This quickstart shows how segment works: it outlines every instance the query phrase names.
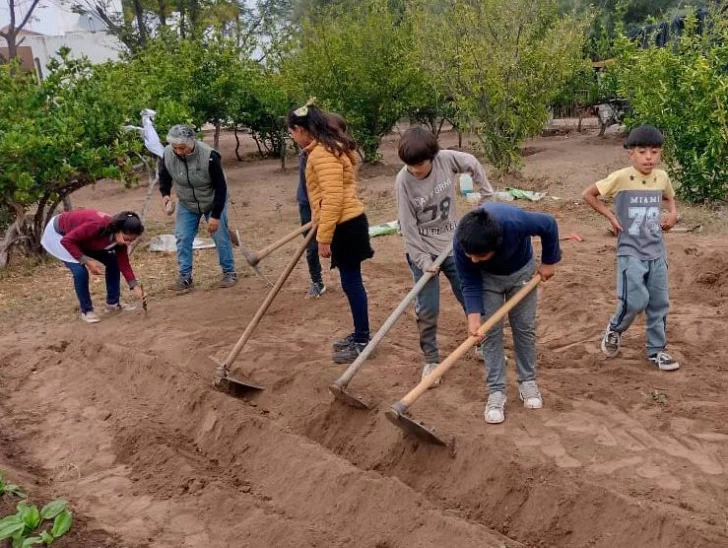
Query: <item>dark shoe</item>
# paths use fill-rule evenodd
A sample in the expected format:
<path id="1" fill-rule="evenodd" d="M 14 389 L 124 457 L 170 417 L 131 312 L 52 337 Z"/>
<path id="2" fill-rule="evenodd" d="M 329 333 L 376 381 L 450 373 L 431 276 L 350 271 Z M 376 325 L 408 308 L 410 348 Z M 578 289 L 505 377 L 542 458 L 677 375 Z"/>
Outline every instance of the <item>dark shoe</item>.
<path id="1" fill-rule="evenodd" d="M 228 288 L 232 287 L 236 285 L 238 280 L 237 274 L 234 272 L 223 273 L 222 279 L 220 283 L 220 288 Z"/>
<path id="2" fill-rule="evenodd" d="M 353 363 L 364 350 L 367 347 L 368 343 L 359 343 L 353 342 L 347 347 L 339 350 L 335 350 L 333 354 L 333 361 L 338 364 L 348 364 Z"/>
<path id="3" fill-rule="evenodd" d="M 306 296 L 307 299 L 315 298 L 319 298 L 326 292 L 327 288 L 323 282 L 319 282 L 315 283 L 312 283 L 310 288 Z"/>
<path id="4" fill-rule="evenodd" d="M 183 292 L 188 291 L 194 288 L 194 283 L 191 277 L 187 278 L 183 277 L 179 277 L 174 286 L 174 290 L 179 292 Z"/>
<path id="5" fill-rule="evenodd" d="M 657 366 L 659 370 L 664 371 L 673 371 L 679 369 L 680 366 L 678 362 L 671 357 L 666 351 L 662 351 L 657 353 L 650 356 L 649 359 L 653 364 Z"/>
<path id="6" fill-rule="evenodd" d="M 345 337 L 334 342 L 332 346 L 333 346 L 333 351 L 335 352 L 347 349 L 350 345 L 354 343 L 354 334 L 352 333 Z"/>

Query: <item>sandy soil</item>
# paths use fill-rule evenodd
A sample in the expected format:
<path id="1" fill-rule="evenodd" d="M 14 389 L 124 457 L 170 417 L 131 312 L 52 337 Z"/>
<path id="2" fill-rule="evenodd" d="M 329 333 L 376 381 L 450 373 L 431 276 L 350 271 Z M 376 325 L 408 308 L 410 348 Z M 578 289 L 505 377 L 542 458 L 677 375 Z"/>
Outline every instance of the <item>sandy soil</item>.
<path id="1" fill-rule="evenodd" d="M 608 361 L 598 350 L 598 338 L 614 307 L 615 240 L 605 233 L 604 224 L 577 199 L 582 187 L 625 163 L 618 136 L 599 139 L 593 133 L 552 136 L 529 142 L 523 177 L 498 183 L 547 190 L 552 197 L 532 206 L 556 214 L 563 234 L 579 230 L 586 242 L 566 242 L 557 276 L 539 289 L 539 368 L 545 409 L 528 411 L 520 406 L 511 370 L 506 423 L 487 426 L 482 417 L 485 395 L 482 365 L 471 354 L 449 371 L 442 386 L 424 395 L 411 412 L 451 442 L 446 449 L 407 439 L 382 413 L 418 382 L 422 363 L 412 309 L 407 312 L 349 387 L 376 406 L 372 411 L 353 410 L 333 401 L 326 387 L 344 370 L 330 361 L 330 342 L 349 331 L 349 312 L 334 272 L 325 274 L 331 291 L 317 302 L 304 301 L 308 274 L 301 263 L 235 364 L 236 375 L 266 386 L 265 392 L 243 402 L 210 389 L 215 366 L 208 356 L 220 358 L 230 349 L 265 296 L 268 287 L 239 260 L 242 281 L 231 290 L 214 289 L 219 274 L 214 251 L 200 252 L 196 260 L 197 291 L 179 297 L 165 289 L 175 278 L 175 259 L 138 251 L 135 269 L 152 293 L 148 318 L 132 311 L 91 326 L 78 322 L 69 274 L 53 262 L 35 268 L 19 265 L 0 282 L 0 466 L 38 498 L 61 496 L 70 500 L 79 520 L 76 534 L 62 546 L 167 547 L 435 547 L 448 546 L 679 547 L 728 546 L 728 413 L 724 308 L 728 294 L 728 248 L 719 214 L 684 207 L 685 224 L 700 222 L 707 227 L 702 234 L 668 234 L 672 311 L 669 317 L 669 348 L 684 366 L 672 375 L 655 371 L 643 358 L 644 322 L 639 322 L 624 338 L 622 356 Z M 223 147 L 233 200 L 230 215 L 248 247 L 258 249 L 297 226 L 295 161 L 282 173 L 279 161 L 234 162 L 232 138 L 226 136 Z M 379 326 L 412 285 L 399 236 L 373 239 L 376 256 L 364 266 L 373 326 Z M 372 224 L 395 219 L 391 186 L 398 167 L 392 137 L 383 145 L 384 165 L 363 169 L 361 187 Z M 109 211 L 141 207 L 147 189 L 125 190 L 109 183 L 75 195 L 76 206 L 93 206 Z M 453 350 L 464 337 L 464 321 L 453 297 L 443 289 L 440 338 L 443 354 Z M 263 261 L 263 272 L 275 278 L 292 253 L 293 245 Z M 150 232 L 172 232 L 173 225 L 154 203 Z M 100 303 L 102 283 L 93 288 Z"/>

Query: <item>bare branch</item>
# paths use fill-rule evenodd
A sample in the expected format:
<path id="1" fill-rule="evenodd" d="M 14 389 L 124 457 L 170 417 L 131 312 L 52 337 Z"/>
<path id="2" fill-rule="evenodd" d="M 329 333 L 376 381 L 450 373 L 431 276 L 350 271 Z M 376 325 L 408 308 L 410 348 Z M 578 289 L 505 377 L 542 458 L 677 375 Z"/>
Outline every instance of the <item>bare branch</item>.
<path id="1" fill-rule="evenodd" d="M 31 5 L 24 18 L 20 24 L 16 28 L 15 34 L 16 34 L 23 29 L 30 19 L 34 11 L 38 4 L 39 4 L 40 0 L 33 0 Z M 13 3 L 14 5 L 14 0 L 9 0 L 11 7 Z M 13 6 L 11 8 L 11 15 L 14 11 Z M 11 18 L 14 19 L 14 17 Z"/>

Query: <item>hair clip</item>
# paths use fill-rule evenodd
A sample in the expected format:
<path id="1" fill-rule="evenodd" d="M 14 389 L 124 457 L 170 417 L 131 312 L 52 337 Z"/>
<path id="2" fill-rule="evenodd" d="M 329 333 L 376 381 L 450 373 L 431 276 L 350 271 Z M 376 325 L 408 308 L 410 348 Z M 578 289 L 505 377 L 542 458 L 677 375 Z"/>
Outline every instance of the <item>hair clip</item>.
<path id="1" fill-rule="evenodd" d="M 309 113 L 309 107 L 315 105 L 316 97 L 311 97 L 306 103 L 305 105 L 295 110 L 294 114 L 299 117 L 304 117 Z"/>

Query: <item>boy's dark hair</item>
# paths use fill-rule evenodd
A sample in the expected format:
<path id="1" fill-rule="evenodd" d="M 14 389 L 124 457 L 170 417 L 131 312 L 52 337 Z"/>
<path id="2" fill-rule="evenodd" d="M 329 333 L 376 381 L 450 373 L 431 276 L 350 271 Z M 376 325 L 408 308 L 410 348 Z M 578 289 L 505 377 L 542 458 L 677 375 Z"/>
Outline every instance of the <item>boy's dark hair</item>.
<path id="1" fill-rule="evenodd" d="M 653 126 L 649 125 L 641 125 L 631 130 L 624 144 L 624 149 L 630 149 L 640 147 L 655 147 L 660 148 L 663 146 L 664 138 L 661 132 Z"/>
<path id="2" fill-rule="evenodd" d="M 499 222 L 490 214 L 485 210 L 479 208 L 468 213 L 461 219 L 456 232 L 457 241 L 467 255 L 482 255 L 496 250 L 502 242 L 502 230 Z"/>
<path id="3" fill-rule="evenodd" d="M 437 137 L 432 132 L 420 127 L 415 127 L 405 131 L 400 140 L 398 149 L 398 153 L 401 161 L 410 166 L 419 164 L 425 161 L 434 159 L 438 153 L 440 149 Z"/>
<path id="4" fill-rule="evenodd" d="M 123 211 L 112 217 L 111 221 L 104 230 L 104 234 L 111 235 L 121 232 L 127 234 L 138 236 L 144 233 L 144 227 L 140 218 L 139 215 L 131 211 Z"/>
<path id="5" fill-rule="evenodd" d="M 340 155 L 356 150 L 356 142 L 346 131 L 341 129 L 340 124 L 334 120 L 325 112 L 309 101 L 305 106 L 288 112 L 287 124 L 289 128 L 299 127 L 308 131 L 313 137 L 317 141 L 321 143 L 332 152 Z"/>

